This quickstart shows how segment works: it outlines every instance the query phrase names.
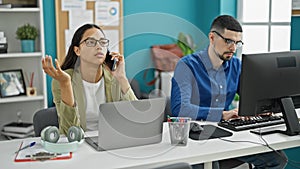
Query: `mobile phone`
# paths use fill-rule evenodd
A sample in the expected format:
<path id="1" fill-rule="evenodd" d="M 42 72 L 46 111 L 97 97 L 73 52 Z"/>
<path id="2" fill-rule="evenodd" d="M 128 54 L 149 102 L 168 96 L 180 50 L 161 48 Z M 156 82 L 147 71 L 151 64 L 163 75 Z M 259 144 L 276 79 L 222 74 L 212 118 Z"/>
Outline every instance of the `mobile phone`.
<path id="1" fill-rule="evenodd" d="M 111 61 L 112 55 L 111 57 L 110 52 L 111 51 L 107 50 L 105 61 L 106 65 L 113 71 L 116 70 L 117 66 L 117 60 L 118 62 L 117 58 L 116 58 L 112 60 Z"/>

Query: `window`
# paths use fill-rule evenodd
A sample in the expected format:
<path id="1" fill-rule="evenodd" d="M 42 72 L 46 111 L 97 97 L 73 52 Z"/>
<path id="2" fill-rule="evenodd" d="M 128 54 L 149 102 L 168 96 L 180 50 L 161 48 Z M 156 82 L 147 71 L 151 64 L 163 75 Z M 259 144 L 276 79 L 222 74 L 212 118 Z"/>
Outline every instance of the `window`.
<path id="1" fill-rule="evenodd" d="M 263 53 L 267 52 L 290 51 L 290 39 L 291 25 L 290 27 L 291 19 L 291 10 L 292 4 L 291 0 L 238 0 L 238 19 L 242 25 L 243 29 L 243 41 L 245 44 L 242 49 L 244 53 Z"/>

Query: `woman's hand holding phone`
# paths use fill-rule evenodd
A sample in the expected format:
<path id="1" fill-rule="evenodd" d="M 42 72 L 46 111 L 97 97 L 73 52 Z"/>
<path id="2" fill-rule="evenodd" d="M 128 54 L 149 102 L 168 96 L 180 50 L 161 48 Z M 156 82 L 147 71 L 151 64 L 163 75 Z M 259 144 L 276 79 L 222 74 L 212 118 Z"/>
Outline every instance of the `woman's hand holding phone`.
<path id="1" fill-rule="evenodd" d="M 113 74 L 114 75 L 118 76 L 119 75 L 125 75 L 124 57 L 124 56 L 117 52 L 110 52 L 109 56 L 110 60 L 108 64 L 109 67 Z"/>
<path id="2" fill-rule="evenodd" d="M 112 53 L 108 50 L 106 55 L 105 62 L 107 66 L 108 66 L 111 71 L 115 71 L 117 67 L 118 58 L 114 57 L 113 57 Z"/>
<path id="3" fill-rule="evenodd" d="M 121 86 L 123 94 L 124 93 L 126 93 L 130 87 L 130 85 L 126 76 L 125 69 L 125 65 L 124 56 L 117 52 L 110 52 L 109 55 L 111 56 L 110 59 L 111 62 L 110 67 L 108 63 L 108 67 L 109 66 L 112 71 L 111 72 L 114 77 L 118 80 Z M 114 63 L 115 61 L 115 65 Z"/>

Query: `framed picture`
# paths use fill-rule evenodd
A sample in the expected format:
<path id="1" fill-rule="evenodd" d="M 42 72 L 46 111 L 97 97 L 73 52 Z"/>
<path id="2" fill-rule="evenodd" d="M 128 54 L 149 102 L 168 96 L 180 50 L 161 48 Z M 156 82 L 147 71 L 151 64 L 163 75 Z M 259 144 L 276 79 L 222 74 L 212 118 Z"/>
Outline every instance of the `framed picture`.
<path id="1" fill-rule="evenodd" d="M 23 73 L 21 69 L 17 69 L 15 70 L 8 70 L 0 71 L 0 96 L 3 97 L 8 97 L 15 96 L 26 95 L 26 88 Z"/>

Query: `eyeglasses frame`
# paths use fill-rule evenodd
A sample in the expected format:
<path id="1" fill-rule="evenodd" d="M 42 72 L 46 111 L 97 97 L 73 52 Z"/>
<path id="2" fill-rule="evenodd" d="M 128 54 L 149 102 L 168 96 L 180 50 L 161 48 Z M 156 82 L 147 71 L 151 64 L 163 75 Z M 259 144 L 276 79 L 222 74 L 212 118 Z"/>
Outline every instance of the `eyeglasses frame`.
<path id="1" fill-rule="evenodd" d="M 98 42 L 100 46 L 103 47 L 108 47 L 109 45 L 109 39 L 103 38 L 101 38 L 98 40 L 94 38 L 90 37 L 89 37 L 79 43 L 79 45 L 85 42 L 85 44 L 87 40 L 95 40 L 96 41 L 95 46 L 91 46 L 85 45 L 88 47 L 95 47 L 97 44 Z M 101 40 L 106 40 L 107 41 L 107 45 L 103 46 L 101 43 Z"/>
<path id="2" fill-rule="evenodd" d="M 243 41 L 239 40 L 241 41 L 235 41 L 231 39 L 223 37 L 219 32 L 215 31 L 210 31 L 216 34 L 223 39 L 225 43 L 229 46 L 233 44 L 235 44 L 237 48 L 239 48 L 243 46 L 244 45 Z M 242 44 L 240 45 L 237 44 Z"/>

